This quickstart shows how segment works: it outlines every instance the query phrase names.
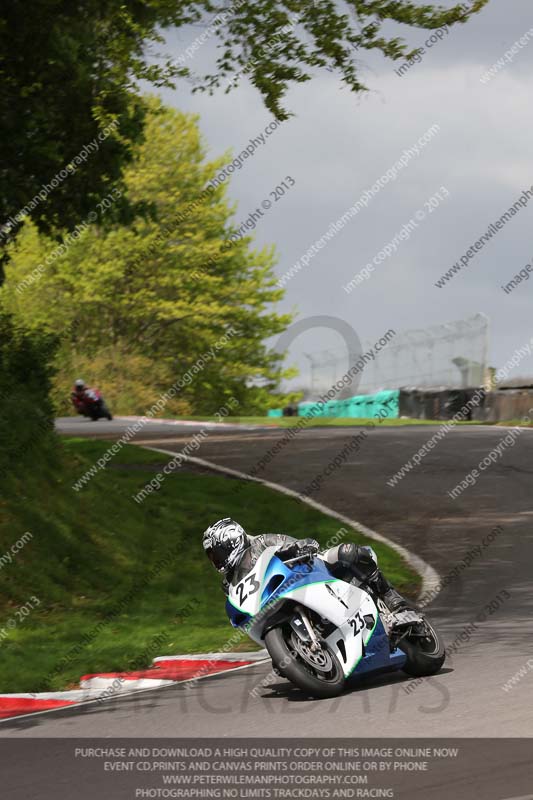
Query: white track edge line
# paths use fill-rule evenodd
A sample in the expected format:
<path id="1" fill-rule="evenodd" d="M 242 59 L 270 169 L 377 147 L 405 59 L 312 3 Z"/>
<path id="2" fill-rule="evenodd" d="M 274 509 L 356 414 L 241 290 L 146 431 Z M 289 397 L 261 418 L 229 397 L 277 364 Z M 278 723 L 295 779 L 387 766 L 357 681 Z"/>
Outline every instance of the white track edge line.
<path id="1" fill-rule="evenodd" d="M 362 524 L 318 502 L 280 484 L 255 477 L 231 468 L 222 466 L 200 458 L 145 445 L 141 445 L 143 448 L 173 456 L 180 456 L 186 460 L 220 473 L 231 475 L 240 479 L 257 483 L 291 497 L 295 498 L 308 505 L 358 530 L 370 539 L 381 542 L 397 552 L 422 578 L 422 585 L 420 597 L 431 595 L 440 584 L 440 577 L 437 571 L 423 559 L 406 548 Z M 421 608 L 426 604 L 421 603 Z"/>

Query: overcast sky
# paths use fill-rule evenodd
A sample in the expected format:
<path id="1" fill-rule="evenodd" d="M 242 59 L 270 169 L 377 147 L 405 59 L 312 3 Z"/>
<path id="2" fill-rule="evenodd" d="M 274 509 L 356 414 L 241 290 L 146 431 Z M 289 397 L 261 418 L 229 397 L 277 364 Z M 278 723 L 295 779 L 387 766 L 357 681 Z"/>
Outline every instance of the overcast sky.
<path id="1" fill-rule="evenodd" d="M 310 265 L 289 281 L 281 310 L 294 309 L 300 317 L 325 314 L 348 320 L 363 340 L 373 341 L 386 331 L 419 328 L 484 312 L 491 322 L 490 362 L 499 367 L 533 336 L 531 301 L 533 278 L 506 295 L 500 287 L 533 260 L 533 200 L 442 289 L 433 285 L 533 182 L 533 8 L 530 0 L 491 0 L 487 8 L 466 25 L 457 25 L 401 78 L 395 72 L 401 63 L 363 54 L 362 71 L 371 92 L 358 97 L 343 88 L 337 75 L 322 71 L 314 80 L 291 90 L 285 101 L 295 116 L 278 129 L 231 180 L 228 196 L 238 204 L 235 221 L 243 221 L 287 175 L 292 177 L 296 185 L 260 219 L 254 235 L 258 246 L 275 243 L 279 259 L 277 274 L 282 276 L 337 219 L 433 124 L 441 129 L 416 159 L 310 261 Z M 162 92 L 166 102 L 182 110 L 200 113 L 200 125 L 212 158 L 231 148 L 236 154 L 272 120 L 256 90 L 246 82 L 230 94 L 192 95 L 185 80 L 175 90 Z M 348 294 L 342 289 L 443 185 L 450 194 L 371 276 Z M 292 345 L 290 362 L 307 369 L 301 353 L 343 345 L 338 335 L 323 329 L 304 334 Z M 530 42 L 487 85 L 479 81 L 484 72 L 529 30 Z M 169 33 L 166 50 L 176 58 L 203 29 L 195 28 Z M 201 72 L 213 50 L 208 43 L 186 64 Z M 423 45 L 431 32 L 403 27 L 405 38 L 414 46 Z M 533 358 L 526 358 L 513 375 L 533 374 Z"/>

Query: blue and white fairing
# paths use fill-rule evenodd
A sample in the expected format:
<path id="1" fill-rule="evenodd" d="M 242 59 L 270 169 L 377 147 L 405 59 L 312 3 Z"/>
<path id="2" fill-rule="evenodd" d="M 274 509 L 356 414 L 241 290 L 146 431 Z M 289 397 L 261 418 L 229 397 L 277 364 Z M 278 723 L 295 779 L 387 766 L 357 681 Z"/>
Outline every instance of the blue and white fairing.
<path id="1" fill-rule="evenodd" d="M 400 668 L 405 660 L 404 654 L 397 650 L 390 654 L 389 639 L 379 615 L 378 609 L 370 595 L 358 587 L 333 577 L 326 563 L 320 557 L 316 557 L 312 564 L 302 563 L 288 566 L 276 556 L 277 546 L 266 548 L 251 570 L 238 584 L 230 587 L 226 606 L 226 610 L 233 626 L 243 629 L 256 642 L 263 644 L 263 633 L 266 623 L 285 601 L 292 601 L 315 612 L 337 626 L 326 638 L 327 643 L 338 659 L 346 677 L 357 670 L 357 674 L 394 666 Z"/>

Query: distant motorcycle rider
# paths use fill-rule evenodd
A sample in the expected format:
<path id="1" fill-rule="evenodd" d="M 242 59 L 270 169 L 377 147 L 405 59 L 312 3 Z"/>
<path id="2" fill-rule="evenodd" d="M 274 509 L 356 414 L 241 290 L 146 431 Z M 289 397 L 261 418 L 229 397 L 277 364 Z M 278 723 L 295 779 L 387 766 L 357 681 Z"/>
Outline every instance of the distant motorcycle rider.
<path id="1" fill-rule="evenodd" d="M 279 555 L 285 560 L 307 554 L 319 554 L 320 546 L 316 540 L 309 538 L 298 540 L 288 535 L 274 534 L 248 535 L 241 525 L 230 518 L 223 518 L 207 528 L 203 535 L 203 547 L 212 564 L 223 576 L 223 589 L 227 595 L 230 587 L 237 584 L 252 568 L 266 548 L 276 545 Z M 391 612 L 399 612 L 409 607 L 408 603 L 391 585 L 379 570 L 376 556 L 372 548 L 351 543 L 344 543 L 322 552 L 321 557 L 327 562 L 336 577 L 348 580 L 355 578 L 374 595 L 382 600 Z"/>
<path id="2" fill-rule="evenodd" d="M 79 413 L 83 413 L 85 409 L 86 403 L 86 394 L 87 388 L 84 380 L 80 378 L 75 381 L 71 394 L 71 399 L 74 406 Z"/>
<path id="3" fill-rule="evenodd" d="M 112 415 L 103 398 L 99 390 L 95 388 L 91 388 L 87 387 L 84 380 L 80 378 L 75 381 L 70 397 L 74 407 L 79 414 L 90 417 L 94 421 L 100 418 L 104 417 L 111 421 Z"/>

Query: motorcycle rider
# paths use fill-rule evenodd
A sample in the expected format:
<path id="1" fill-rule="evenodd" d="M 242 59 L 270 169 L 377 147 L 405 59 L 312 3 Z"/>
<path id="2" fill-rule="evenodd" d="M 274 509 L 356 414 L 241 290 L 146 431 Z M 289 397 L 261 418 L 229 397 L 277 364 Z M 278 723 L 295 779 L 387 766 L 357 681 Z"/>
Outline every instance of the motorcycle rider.
<path id="1" fill-rule="evenodd" d="M 235 585 L 249 572 L 267 547 L 277 546 L 279 556 L 285 559 L 294 558 L 306 554 L 317 554 L 320 550 L 320 545 L 316 540 L 309 538 L 298 540 L 291 536 L 278 534 L 263 534 L 250 537 L 239 523 L 229 518 L 224 518 L 209 526 L 203 534 L 203 549 L 213 565 L 223 576 L 223 590 L 228 594 L 230 586 Z M 372 548 L 351 543 L 343 543 L 327 550 L 320 555 L 329 564 L 336 577 L 348 580 L 354 577 L 370 590 L 373 595 L 381 599 L 391 612 L 395 613 L 409 608 L 409 604 L 391 585 L 379 570 L 376 556 Z"/>
<path id="2" fill-rule="evenodd" d="M 84 413 L 86 401 L 85 394 L 87 388 L 84 380 L 80 378 L 75 381 L 71 394 L 71 398 L 72 402 L 78 413 Z"/>
<path id="3" fill-rule="evenodd" d="M 112 415 L 98 389 L 87 387 L 84 380 L 80 378 L 75 381 L 71 394 L 71 400 L 77 412 L 85 416 L 89 416 L 94 421 L 105 416 L 108 420 L 112 420 Z"/>

